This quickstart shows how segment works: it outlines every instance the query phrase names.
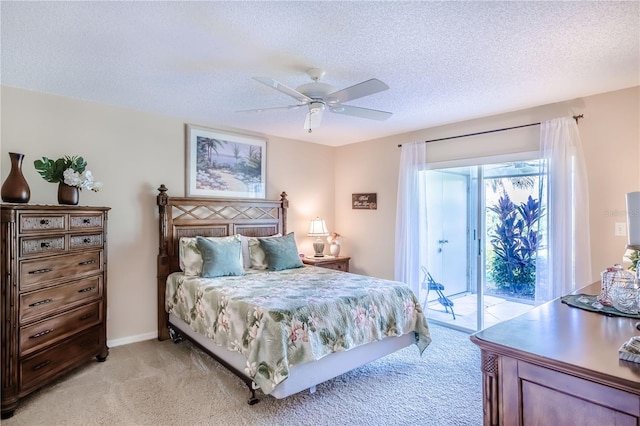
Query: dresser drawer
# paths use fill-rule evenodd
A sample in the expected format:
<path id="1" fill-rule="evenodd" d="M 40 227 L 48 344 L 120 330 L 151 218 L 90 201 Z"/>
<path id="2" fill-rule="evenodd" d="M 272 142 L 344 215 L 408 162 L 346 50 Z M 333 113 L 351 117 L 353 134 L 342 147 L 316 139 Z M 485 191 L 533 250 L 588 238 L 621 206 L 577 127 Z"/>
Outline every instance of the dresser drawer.
<path id="1" fill-rule="evenodd" d="M 102 320 L 102 303 L 99 301 L 50 318 L 26 327 L 21 328 L 20 333 L 20 356 L 26 355 L 78 332 L 86 329 L 101 322 Z"/>
<path id="2" fill-rule="evenodd" d="M 45 231 L 66 230 L 66 214 L 46 214 L 42 215 L 22 214 L 20 217 L 20 233 L 37 232 Z"/>
<path id="3" fill-rule="evenodd" d="M 102 327 L 97 327 L 61 344 L 53 347 L 43 352 L 34 355 L 21 361 L 19 369 L 20 373 L 20 386 L 21 390 L 26 391 L 38 388 L 60 373 L 72 368 L 85 358 L 87 361 L 93 356 L 97 356 L 101 349 L 101 339 Z"/>
<path id="4" fill-rule="evenodd" d="M 70 249 L 77 249 L 87 247 L 102 247 L 103 241 L 102 233 L 97 234 L 87 235 L 76 235 L 70 237 Z"/>
<path id="5" fill-rule="evenodd" d="M 323 265 L 321 266 L 328 269 L 329 269 L 341 271 L 345 272 L 348 268 L 346 264 L 343 262 L 337 262 L 335 263 L 331 263 Z"/>
<path id="6" fill-rule="evenodd" d="M 36 238 L 22 238 L 20 246 L 20 255 L 24 256 L 36 254 L 49 253 L 61 252 L 65 251 L 65 238 L 62 234 L 61 236 L 44 237 Z"/>
<path id="7" fill-rule="evenodd" d="M 65 278 L 70 279 L 102 271 L 102 250 L 96 251 L 89 251 L 81 253 L 56 256 L 41 259 L 25 260 L 20 262 L 20 289 L 25 290 L 42 287 L 49 281 L 59 278 Z"/>
<path id="8" fill-rule="evenodd" d="M 66 307 L 94 299 L 102 296 L 102 275 L 100 275 L 62 285 L 28 293 L 24 293 L 20 295 L 19 324 L 23 324 L 42 316 L 54 313 Z"/>
<path id="9" fill-rule="evenodd" d="M 69 216 L 70 230 L 87 229 L 95 228 L 97 229 L 101 229 L 103 225 L 103 218 L 101 214 L 72 214 Z"/>

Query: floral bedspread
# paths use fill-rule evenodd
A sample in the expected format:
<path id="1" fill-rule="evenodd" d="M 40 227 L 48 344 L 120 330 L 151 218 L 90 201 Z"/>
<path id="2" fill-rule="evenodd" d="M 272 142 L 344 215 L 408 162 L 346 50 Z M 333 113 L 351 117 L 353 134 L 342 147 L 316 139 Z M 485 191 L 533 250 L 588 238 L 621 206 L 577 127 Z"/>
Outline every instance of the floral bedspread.
<path id="1" fill-rule="evenodd" d="M 427 322 L 419 302 L 409 287 L 401 283 L 310 266 L 300 268 L 274 272 L 250 270 L 243 276 L 213 278 L 209 279 L 174 273 L 168 277 L 166 291 L 166 309 L 188 323 L 193 330 L 210 338 L 217 344 L 243 354 L 247 360 L 245 372 L 267 395 L 279 383 L 287 378 L 290 366 L 317 360 L 333 352 L 343 351 L 390 336 L 397 336 L 414 332 L 420 353 L 431 343 Z"/>

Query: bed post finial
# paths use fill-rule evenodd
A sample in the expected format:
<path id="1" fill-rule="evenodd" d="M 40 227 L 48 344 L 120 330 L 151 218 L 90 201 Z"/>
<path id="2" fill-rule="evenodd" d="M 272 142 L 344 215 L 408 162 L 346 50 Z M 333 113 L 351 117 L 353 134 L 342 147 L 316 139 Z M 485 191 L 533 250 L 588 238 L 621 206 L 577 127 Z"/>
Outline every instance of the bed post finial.
<path id="1" fill-rule="evenodd" d="M 158 189 L 159 193 L 157 197 L 157 204 L 159 207 L 159 219 L 160 235 L 159 254 L 166 256 L 167 252 L 167 215 L 166 210 L 168 203 L 167 187 L 162 183 Z"/>
<path id="2" fill-rule="evenodd" d="M 282 229 L 282 235 L 286 235 L 287 231 L 286 226 L 287 228 L 287 210 L 289 206 L 289 202 L 287 198 L 287 194 L 284 190 L 280 195 L 281 199 L 282 213 L 282 219 L 281 217 L 282 223 L 281 225 Z"/>
<path id="3" fill-rule="evenodd" d="M 167 276 L 170 272 L 169 268 L 168 243 L 168 225 L 169 215 L 167 215 L 168 197 L 167 193 L 168 189 L 163 183 L 158 189 L 159 193 L 157 197 L 157 203 L 159 211 L 159 250 L 157 258 L 157 284 L 158 292 L 157 296 L 158 300 L 158 340 L 165 340 L 169 338 L 168 333 L 168 315 L 165 310 L 164 296 Z"/>
<path id="4" fill-rule="evenodd" d="M 159 205 L 166 206 L 168 198 L 167 194 L 168 188 L 163 184 L 162 183 L 158 189 L 159 193 L 157 197 L 157 205 Z"/>

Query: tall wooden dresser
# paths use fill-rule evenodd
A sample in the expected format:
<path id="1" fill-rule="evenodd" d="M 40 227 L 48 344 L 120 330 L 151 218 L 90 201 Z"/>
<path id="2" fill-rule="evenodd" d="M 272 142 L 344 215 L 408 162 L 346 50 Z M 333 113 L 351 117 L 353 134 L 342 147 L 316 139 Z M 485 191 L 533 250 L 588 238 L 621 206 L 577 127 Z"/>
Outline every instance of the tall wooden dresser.
<path id="1" fill-rule="evenodd" d="M 95 356 L 98 361 L 105 361 L 109 351 L 106 343 L 107 219 L 109 207 L 52 206 L 20 204 L 2 204 L 0 208 L 1 224 L 1 319 L 1 380 L 2 384 L 1 407 L 2 419 L 12 416 L 20 399 Z"/>

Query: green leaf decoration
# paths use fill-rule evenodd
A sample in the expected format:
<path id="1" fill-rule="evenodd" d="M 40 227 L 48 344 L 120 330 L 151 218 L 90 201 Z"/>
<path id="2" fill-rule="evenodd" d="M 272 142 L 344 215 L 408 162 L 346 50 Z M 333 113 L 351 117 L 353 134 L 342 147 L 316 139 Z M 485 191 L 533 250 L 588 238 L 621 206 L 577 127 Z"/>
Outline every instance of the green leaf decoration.
<path id="1" fill-rule="evenodd" d="M 52 183 L 56 183 L 64 181 L 64 177 L 63 175 L 64 171 L 70 168 L 79 173 L 83 173 L 87 166 L 87 162 L 80 156 L 67 156 L 54 160 L 44 157 L 40 160 L 34 160 L 34 166 L 36 170 L 45 180 Z"/>

